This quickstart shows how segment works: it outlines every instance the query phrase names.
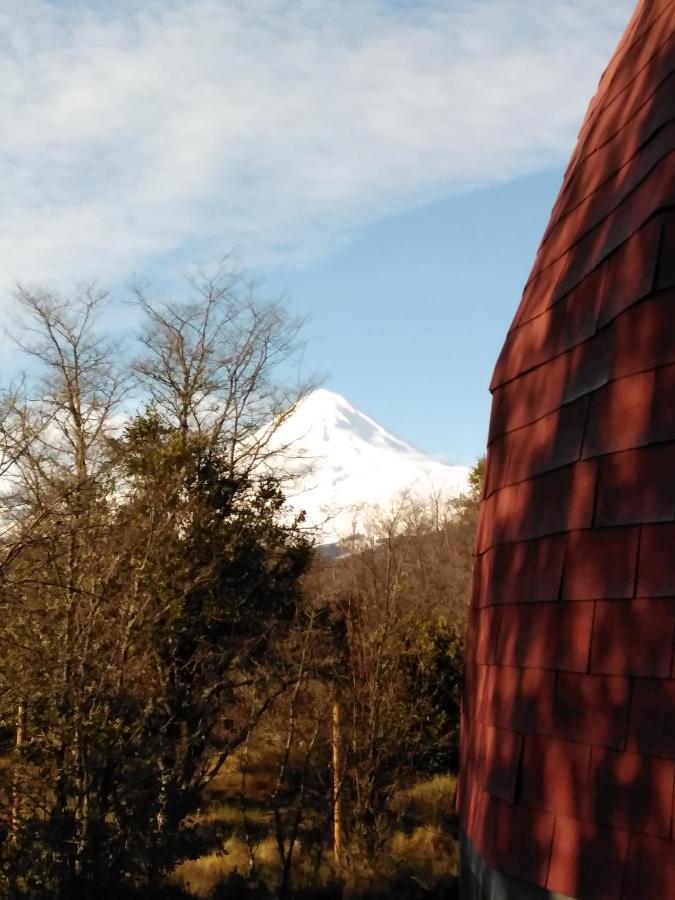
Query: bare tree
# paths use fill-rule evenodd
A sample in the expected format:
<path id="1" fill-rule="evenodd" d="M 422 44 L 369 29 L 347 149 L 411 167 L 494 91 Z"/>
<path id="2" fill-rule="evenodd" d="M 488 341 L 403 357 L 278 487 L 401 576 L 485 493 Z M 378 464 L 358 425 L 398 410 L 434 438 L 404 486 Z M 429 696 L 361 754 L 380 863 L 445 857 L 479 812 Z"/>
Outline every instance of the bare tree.
<path id="1" fill-rule="evenodd" d="M 83 734 L 93 696 L 85 677 L 96 650 L 93 639 L 100 624 L 109 545 L 103 511 L 111 494 L 111 461 L 108 444 L 125 385 L 113 349 L 97 331 L 97 319 L 107 295 L 87 285 L 67 299 L 48 291 L 19 288 L 18 296 L 24 315 L 15 340 L 29 359 L 29 367 L 19 387 L 7 393 L 8 416 L 0 433 L 4 466 L 2 493 L 4 531 L 0 559 L 3 577 L 3 600 L 10 613 L 0 627 L 0 642 L 10 649 L 2 675 L 4 703 L 17 709 L 17 751 L 26 746 L 54 770 L 52 801 L 48 791 L 33 799 L 40 805 L 52 806 L 49 815 L 61 832 L 70 834 L 74 855 L 62 865 L 77 868 L 88 830 L 89 767 Z M 13 833 L 17 835 L 20 813 L 28 807 L 18 797 L 22 789 L 14 778 Z"/>
<path id="2" fill-rule="evenodd" d="M 259 300 L 255 286 L 225 260 L 210 274 L 203 271 L 186 275 L 187 295 L 184 299 L 152 299 L 144 288 L 135 288 L 136 299 L 148 323 L 141 340 L 145 350 L 136 366 L 139 382 L 161 419 L 184 434 L 199 434 L 206 446 L 220 449 L 232 471 L 251 473 L 282 448 L 271 449 L 271 438 L 301 400 L 316 384 L 293 376 L 300 346 L 301 319 L 292 317 L 280 302 Z"/>
<path id="3" fill-rule="evenodd" d="M 347 866 L 378 855 L 390 832 L 392 796 L 414 775 L 451 768 L 457 752 L 463 637 L 471 569 L 472 513 L 467 512 L 469 499 L 445 500 L 435 495 L 428 503 L 403 493 L 388 511 L 373 509 L 364 532 L 348 540 L 343 557 L 327 565 L 317 585 L 319 592 L 327 595 L 343 625 L 342 663 L 336 666 L 335 692 L 338 714 L 334 737 L 336 789 L 341 801 L 337 811 L 345 826 L 336 828 L 335 850 L 341 841 Z"/>

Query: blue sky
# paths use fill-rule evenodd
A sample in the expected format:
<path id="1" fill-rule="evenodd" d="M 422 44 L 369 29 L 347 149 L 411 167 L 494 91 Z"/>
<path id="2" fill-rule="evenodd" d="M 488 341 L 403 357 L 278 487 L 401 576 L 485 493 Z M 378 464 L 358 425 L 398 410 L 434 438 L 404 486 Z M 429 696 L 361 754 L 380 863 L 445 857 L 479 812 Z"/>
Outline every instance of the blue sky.
<path id="1" fill-rule="evenodd" d="M 324 261 L 301 271 L 269 271 L 266 281 L 267 290 L 287 294 L 296 310 L 309 316 L 305 362 L 307 368 L 327 375 L 326 386 L 346 395 L 354 404 L 428 452 L 450 462 L 472 463 L 485 446 L 490 399 L 487 387 L 497 355 L 512 318 L 562 176 L 557 168 L 491 188 L 455 196 L 370 226 Z"/>
<path id="2" fill-rule="evenodd" d="M 633 0 L 416 0 L 119 0 L 114 5 L 100 0 L 0 0 L 0 120 L 5 126 L 0 147 L 0 294 L 5 321 L 12 321 L 12 286 L 17 280 L 66 288 L 70 280 L 96 278 L 122 295 L 130 274 L 142 273 L 168 286 L 189 263 L 214 260 L 234 248 L 243 264 L 266 279 L 266 291 L 287 294 L 294 308 L 311 314 L 305 364 L 327 375 L 327 384 L 419 447 L 449 461 L 469 462 L 483 450 L 489 405 L 487 383 L 589 99 L 631 12 Z"/>

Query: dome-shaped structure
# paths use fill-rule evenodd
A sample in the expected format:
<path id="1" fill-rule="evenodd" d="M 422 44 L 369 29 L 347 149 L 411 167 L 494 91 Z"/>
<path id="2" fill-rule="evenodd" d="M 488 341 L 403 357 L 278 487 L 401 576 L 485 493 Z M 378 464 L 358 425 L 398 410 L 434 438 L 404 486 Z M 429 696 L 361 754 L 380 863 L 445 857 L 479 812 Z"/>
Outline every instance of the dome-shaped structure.
<path id="1" fill-rule="evenodd" d="M 477 537 L 474 588 L 467 646 L 459 807 L 463 831 L 463 897 L 468 898 L 567 896 L 587 900 L 675 899 L 674 789 L 675 773 L 675 153 L 675 1 L 642 0 L 590 106 L 523 297 L 495 369 L 485 489 Z"/>

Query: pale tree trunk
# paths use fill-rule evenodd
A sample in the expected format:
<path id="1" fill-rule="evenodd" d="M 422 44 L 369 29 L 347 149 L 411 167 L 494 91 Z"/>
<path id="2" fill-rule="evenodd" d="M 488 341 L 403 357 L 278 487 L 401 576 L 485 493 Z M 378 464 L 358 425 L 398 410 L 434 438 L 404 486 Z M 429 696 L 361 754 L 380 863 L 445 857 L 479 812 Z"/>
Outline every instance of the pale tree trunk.
<path id="1" fill-rule="evenodd" d="M 335 861 L 341 864 L 343 844 L 343 833 L 341 787 L 343 765 L 342 756 L 342 732 L 341 709 L 339 701 L 335 700 L 333 704 L 332 731 L 333 793 L 333 847 Z"/>
<path id="2" fill-rule="evenodd" d="M 243 747 L 243 753 L 239 760 L 241 777 L 241 787 L 239 800 L 244 833 L 244 838 L 248 851 L 249 856 L 247 877 L 250 882 L 254 878 L 256 871 L 256 846 L 247 813 L 246 801 L 247 795 L 247 777 L 249 765 L 249 735 L 247 735 Z"/>
<path id="3" fill-rule="evenodd" d="M 21 817 L 21 790 L 19 784 L 19 775 L 18 770 L 21 760 L 22 750 L 25 740 L 27 719 L 26 706 L 24 702 L 20 702 L 17 709 L 15 745 L 15 757 L 13 779 L 11 826 L 11 833 L 13 843 L 17 840 Z"/>
<path id="4" fill-rule="evenodd" d="M 77 830 L 75 862 L 75 871 L 77 876 L 82 876 L 84 872 L 84 867 L 88 852 L 90 825 L 89 794 L 89 784 L 87 760 L 79 728 L 75 733 L 74 745 L 76 762 L 76 776 L 78 791 L 78 802 L 75 813 L 76 826 Z"/>

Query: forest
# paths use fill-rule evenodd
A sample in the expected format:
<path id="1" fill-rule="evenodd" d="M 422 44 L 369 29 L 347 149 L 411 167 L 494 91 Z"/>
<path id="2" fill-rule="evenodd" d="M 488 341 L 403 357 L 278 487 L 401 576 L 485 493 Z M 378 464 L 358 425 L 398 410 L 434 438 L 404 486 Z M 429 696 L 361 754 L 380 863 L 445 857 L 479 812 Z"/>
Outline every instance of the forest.
<path id="1" fill-rule="evenodd" d="M 303 327 L 280 302 L 264 300 L 242 274 L 225 265 L 191 274 L 175 299 L 136 286 L 124 314 L 132 324 L 122 343 L 108 337 L 121 306 L 93 284 L 76 286 L 67 295 L 40 288 L 18 288 L 12 330 L 15 352 L 3 375 L 0 397 L 0 894 L 9 898 L 131 898 L 454 897 L 457 860 L 454 811 L 464 633 L 482 463 L 476 463 L 467 495 L 453 499 L 402 495 L 390 509 L 373 509 L 367 529 L 346 536 L 339 553 L 325 554 L 301 516 L 290 514 L 284 499 L 289 486 L 276 473 L 270 438 L 314 383 L 296 376 Z"/>

